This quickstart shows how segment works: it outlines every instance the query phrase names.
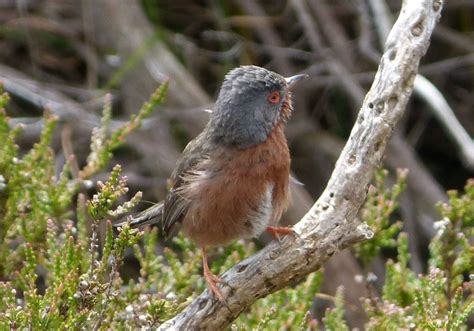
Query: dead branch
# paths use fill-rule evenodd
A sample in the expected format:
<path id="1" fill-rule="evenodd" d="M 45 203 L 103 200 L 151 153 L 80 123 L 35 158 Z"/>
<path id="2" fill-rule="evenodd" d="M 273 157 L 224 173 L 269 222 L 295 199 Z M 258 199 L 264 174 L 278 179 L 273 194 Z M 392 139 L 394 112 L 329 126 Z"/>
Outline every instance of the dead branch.
<path id="1" fill-rule="evenodd" d="M 96 126 L 100 122 L 100 118 L 96 115 L 88 112 L 78 103 L 52 88 L 45 85 L 10 67 L 0 64 L 0 80 L 3 84 L 6 91 L 15 96 L 29 102 L 38 108 L 42 110 L 46 108 L 50 109 L 53 113 L 63 120 L 82 124 L 89 128 Z M 112 124 L 117 126 L 117 123 Z"/>
<path id="2" fill-rule="evenodd" d="M 474 140 L 472 139 L 456 117 L 453 110 L 449 105 L 447 101 L 440 91 L 426 78 L 422 75 L 418 75 L 414 83 L 414 90 L 429 106 L 435 116 L 445 128 L 452 139 L 458 147 L 462 159 L 467 167 L 474 170 Z M 390 25 L 391 19 L 387 4 L 383 1 L 370 0 L 374 13 L 374 21 L 381 40 L 388 34 L 388 26 Z"/>
<path id="3" fill-rule="evenodd" d="M 270 26 L 269 22 L 264 20 L 260 20 L 261 22 L 260 26 L 255 30 L 261 40 L 265 42 L 263 44 L 280 47 L 283 47 L 284 43 L 274 29 Z M 243 11 L 248 14 L 263 17 L 267 15 L 261 6 L 256 1 L 246 0 L 238 2 Z M 291 69 L 292 66 L 288 59 L 284 57 L 280 51 L 276 50 L 272 54 L 277 68 L 280 73 L 285 75 L 293 72 Z"/>
<path id="4" fill-rule="evenodd" d="M 386 48 L 373 84 L 365 99 L 348 141 L 341 154 L 327 186 L 321 197 L 312 208 L 294 228 L 297 235 L 293 238 L 287 238 L 280 243 L 272 243 L 256 254 L 239 263 L 222 275 L 227 284 L 221 290 L 228 295 L 225 304 L 213 299 L 207 291 L 194 300 L 184 311 L 162 325 L 159 329 L 194 329 L 215 330 L 222 329 L 232 322 L 241 312 L 251 306 L 256 300 L 287 286 L 293 282 L 301 280 L 308 274 L 316 270 L 337 251 L 370 237 L 372 233 L 366 225 L 356 220 L 356 215 L 366 196 L 366 189 L 376 168 L 380 164 L 387 143 L 393 132 L 395 126 L 402 115 L 412 90 L 420 59 L 425 53 L 428 47 L 431 34 L 440 15 L 442 4 L 439 0 L 405 0 L 400 15 L 388 37 Z M 299 16 L 307 10 L 302 0 L 293 0 L 293 5 Z"/>
<path id="5" fill-rule="evenodd" d="M 420 196 L 426 196 L 428 200 L 433 194 L 437 196 L 438 200 L 431 200 L 431 205 L 425 209 L 432 211 L 435 204 L 439 201 L 445 200 L 445 194 L 435 194 L 439 192 L 439 185 L 433 178 L 417 158 L 412 148 L 408 144 L 402 136 L 400 130 L 396 130 L 393 137 L 388 146 L 387 161 L 387 166 L 394 171 L 397 167 L 410 169 L 411 173 L 408 178 L 409 187 L 413 189 L 426 191 L 428 187 L 433 189 L 428 193 L 424 193 Z M 321 34 L 306 9 L 299 2 L 294 2 L 293 6 L 297 8 L 297 12 L 308 39 L 310 45 L 315 52 L 320 52 L 327 66 L 329 72 L 334 76 L 338 83 L 347 93 L 354 105 L 360 104 L 364 99 L 364 90 L 360 84 L 356 81 L 349 70 L 338 57 L 338 54 L 333 54 L 329 51 L 324 49 Z M 420 225 L 426 237 L 431 237 L 433 233 L 432 228 L 432 221 L 426 222 Z M 407 222 L 421 222 L 422 218 L 425 221 L 431 219 L 426 217 L 417 219 L 406 219 Z M 390 152 L 394 150 L 402 151 L 395 154 Z M 423 180 L 424 186 L 416 186 Z M 401 152 L 405 157 L 399 157 Z"/>

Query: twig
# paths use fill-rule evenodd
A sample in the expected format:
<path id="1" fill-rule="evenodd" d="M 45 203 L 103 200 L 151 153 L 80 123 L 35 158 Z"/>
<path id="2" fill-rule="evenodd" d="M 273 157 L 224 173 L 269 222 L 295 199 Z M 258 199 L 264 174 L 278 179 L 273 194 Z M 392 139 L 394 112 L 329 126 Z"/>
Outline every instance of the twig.
<path id="1" fill-rule="evenodd" d="M 466 66 L 471 66 L 474 62 L 474 52 L 469 54 L 457 57 L 453 57 L 443 60 L 426 64 L 420 67 L 420 72 L 424 74 L 434 74 L 432 75 L 449 72 L 455 68 Z"/>
<path id="2" fill-rule="evenodd" d="M 471 170 L 474 169 L 474 142 L 456 117 L 453 110 L 449 105 L 444 97 L 438 89 L 428 80 L 423 75 L 418 75 L 415 80 L 415 87 L 414 91 L 430 106 L 434 114 L 443 125 L 447 129 L 448 133 L 460 149 L 461 155 L 464 162 Z"/>
<path id="3" fill-rule="evenodd" d="M 345 66 L 352 69 L 354 65 L 354 52 L 349 49 L 354 47 L 353 46 L 347 37 L 341 24 L 336 19 L 333 13 L 326 3 L 326 1 L 309 1 L 308 4 L 316 18 L 316 20 L 321 28 L 326 37 L 326 39 L 331 46 L 337 53 L 339 57 L 343 62 Z"/>
<path id="4" fill-rule="evenodd" d="M 36 77 L 40 77 L 40 71 L 37 64 L 38 54 L 37 43 L 39 42 L 31 35 L 31 29 L 27 25 L 23 23 L 22 27 L 26 36 L 26 42 L 30 60 L 32 70 Z M 18 15 L 22 18 L 26 18 L 26 9 L 24 3 L 20 2 L 16 2 L 17 12 L 18 10 Z"/>
<path id="5" fill-rule="evenodd" d="M 65 125 L 61 132 L 61 143 L 63 151 L 65 156 L 66 162 L 69 162 L 71 166 L 71 173 L 74 179 L 79 180 L 79 175 L 80 169 L 74 153 L 72 144 L 71 135 L 72 131 L 70 125 Z"/>
<path id="6" fill-rule="evenodd" d="M 433 6 L 434 0 L 410 0 L 404 2 L 401 13 L 388 38 L 389 47 L 384 54 L 372 87 L 366 96 L 355 125 L 326 188 L 322 195 L 312 208 L 294 228 L 298 235 L 293 238 L 286 238 L 280 244 L 272 243 L 254 255 L 241 262 L 221 276 L 229 286 L 222 286 L 223 292 L 227 294 L 226 302 L 222 303 L 212 298 L 206 290 L 178 315 L 161 325 L 160 330 L 200 329 L 205 330 L 219 330 L 224 328 L 242 312 L 257 300 L 303 278 L 308 274 L 316 270 L 337 251 L 350 246 L 373 235 L 367 225 L 359 223 L 356 219 L 356 215 L 366 196 L 366 189 L 376 168 L 380 164 L 387 143 L 396 125 L 403 113 L 411 93 L 420 58 L 424 55 L 428 47 L 430 37 L 440 13 L 441 6 Z M 300 0 L 291 1 L 299 17 L 305 8 Z M 398 55 L 393 57 L 394 51 Z"/>
<path id="7" fill-rule="evenodd" d="M 437 37 L 450 44 L 456 48 L 468 52 L 474 52 L 474 44 L 471 38 L 466 37 L 448 27 L 441 25 L 439 25 L 434 34 Z"/>
<path id="8" fill-rule="evenodd" d="M 359 26 L 360 30 L 359 45 L 359 49 L 362 55 L 363 55 L 369 60 L 374 63 L 378 63 L 380 59 L 380 53 L 373 47 L 372 42 L 374 37 L 371 25 L 372 20 L 371 20 L 368 8 L 365 0 L 356 0 L 359 17 Z"/>
<path id="9" fill-rule="evenodd" d="M 47 107 L 54 114 L 58 116 L 63 120 L 71 120 L 77 123 L 83 124 L 88 123 L 87 127 L 91 128 L 97 126 L 100 121 L 99 117 L 84 110 L 81 105 L 59 92 L 32 79 L 12 68 L 0 64 L 0 81 L 3 82 L 5 90 L 9 93 L 25 100 L 29 102 L 39 109 L 43 109 Z M 110 126 L 113 126 L 118 123 L 115 123 Z"/>
<path id="10" fill-rule="evenodd" d="M 179 61 L 175 57 L 164 43 L 155 37 L 154 29 L 146 17 L 141 2 L 137 0 L 129 1 L 101 0 L 94 2 L 95 9 L 107 14 L 107 21 L 105 25 L 100 17 L 95 22 L 97 34 L 98 30 L 108 41 L 108 47 L 112 46 L 119 51 L 120 56 L 129 56 L 145 45 L 150 45 L 145 50 L 142 60 L 143 64 L 146 69 L 142 75 L 132 81 L 128 76 L 125 85 L 147 86 L 150 90 L 156 85 L 169 77 L 174 78 L 167 97 L 168 103 L 185 107 L 208 104 L 210 100 L 205 92 Z M 139 96 L 138 105 L 152 92 L 142 88 L 135 97 Z"/>
<path id="11" fill-rule="evenodd" d="M 353 100 L 355 104 L 359 104 L 363 99 L 364 95 L 364 91 L 360 85 L 355 80 L 351 78 L 351 74 L 349 71 L 333 53 L 331 50 L 324 47 L 319 30 L 313 20 L 306 5 L 301 1 L 293 1 L 292 5 L 296 12 L 306 35 L 310 46 L 314 52 L 319 52 L 327 66 L 329 72 L 336 77 L 338 82 L 348 93 Z"/>
<path id="12" fill-rule="evenodd" d="M 93 27 L 94 21 L 92 17 L 94 15 L 93 10 L 93 2 L 90 0 L 82 0 L 81 3 L 82 18 L 82 22 L 86 47 L 87 49 L 91 49 L 95 43 L 95 38 L 94 31 Z M 87 62 L 87 85 L 89 88 L 93 88 L 97 87 L 98 79 L 98 71 L 99 63 L 96 52 L 85 52 L 85 58 Z"/>
<path id="13" fill-rule="evenodd" d="M 381 43 L 384 41 L 390 30 L 390 24 L 392 21 L 390 18 L 391 14 L 389 9 L 385 1 L 380 1 L 368 0 L 371 9 L 373 13 L 372 12 L 373 21 L 375 22 L 375 26 Z"/>
<path id="14" fill-rule="evenodd" d="M 260 22 L 261 23 L 255 30 L 260 39 L 265 42 L 263 44 L 279 47 L 283 47 L 284 45 L 281 39 L 275 31 L 270 25 L 270 21 L 261 19 Z M 263 17 L 265 17 L 267 14 L 257 1 L 249 0 L 243 0 L 239 2 L 239 4 L 243 11 L 248 14 Z M 279 72 L 282 74 L 289 74 L 291 71 L 291 65 L 289 61 L 279 50 L 275 50 L 275 51 L 272 55 Z"/>

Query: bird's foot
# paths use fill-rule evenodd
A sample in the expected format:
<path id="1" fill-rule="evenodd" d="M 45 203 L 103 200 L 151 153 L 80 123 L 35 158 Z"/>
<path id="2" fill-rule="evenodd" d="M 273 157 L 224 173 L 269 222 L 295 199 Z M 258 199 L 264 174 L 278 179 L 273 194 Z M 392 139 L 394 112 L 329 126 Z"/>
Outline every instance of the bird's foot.
<path id="1" fill-rule="evenodd" d="M 203 275 L 207 285 L 209 292 L 221 302 L 225 304 L 225 298 L 224 296 L 217 286 L 218 283 L 222 283 L 227 284 L 223 279 L 216 275 L 212 273 L 209 267 L 208 263 L 206 247 L 201 247 L 203 266 Z"/>
<path id="2" fill-rule="evenodd" d="M 216 297 L 220 302 L 225 302 L 225 298 L 223 294 L 219 289 L 217 286 L 217 283 L 226 283 L 223 279 L 216 275 L 211 272 L 208 268 L 204 268 L 204 277 L 207 284 L 208 289 L 212 295 Z"/>
<path id="3" fill-rule="evenodd" d="M 290 235 L 295 235 L 295 231 L 292 228 L 288 227 L 276 227 L 268 226 L 265 231 L 272 235 L 272 237 L 280 242 L 280 238 L 283 236 Z"/>

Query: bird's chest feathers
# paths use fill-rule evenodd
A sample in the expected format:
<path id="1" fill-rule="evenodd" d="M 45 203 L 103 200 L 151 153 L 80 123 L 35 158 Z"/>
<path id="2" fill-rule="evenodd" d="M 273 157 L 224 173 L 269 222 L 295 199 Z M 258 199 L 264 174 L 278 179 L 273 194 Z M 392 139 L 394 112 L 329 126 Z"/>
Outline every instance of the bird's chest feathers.
<path id="1" fill-rule="evenodd" d="M 288 184 L 290 165 L 290 157 L 282 126 L 277 126 L 264 143 L 247 149 L 240 150 L 221 147 L 201 164 L 188 182 L 184 193 L 191 202 L 187 220 L 188 226 L 210 229 L 215 229 L 223 239 L 232 240 L 234 236 L 240 237 L 244 236 L 251 237 L 261 233 L 269 223 L 277 222 L 287 206 L 288 194 Z"/>
<path id="2" fill-rule="evenodd" d="M 262 177 L 269 179 L 272 178 L 278 178 L 283 173 L 289 173 L 290 161 L 290 157 L 288 148 L 282 125 L 278 125 L 268 137 L 266 141 L 256 146 L 242 150 L 236 149 L 225 149 L 221 151 L 222 157 L 217 156 L 216 164 L 223 174 L 230 177 L 246 177 L 250 175 Z"/>

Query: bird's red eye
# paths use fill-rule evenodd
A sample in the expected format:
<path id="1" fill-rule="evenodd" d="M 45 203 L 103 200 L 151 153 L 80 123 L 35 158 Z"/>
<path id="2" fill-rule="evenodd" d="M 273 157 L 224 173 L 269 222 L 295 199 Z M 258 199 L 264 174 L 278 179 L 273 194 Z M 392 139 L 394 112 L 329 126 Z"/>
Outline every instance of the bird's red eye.
<path id="1" fill-rule="evenodd" d="M 267 98 L 268 101 L 273 104 L 276 104 L 280 102 L 280 92 L 278 91 L 274 91 L 270 93 Z"/>

